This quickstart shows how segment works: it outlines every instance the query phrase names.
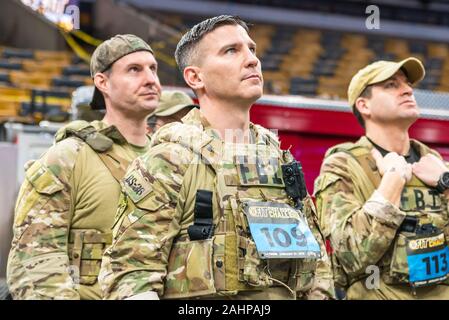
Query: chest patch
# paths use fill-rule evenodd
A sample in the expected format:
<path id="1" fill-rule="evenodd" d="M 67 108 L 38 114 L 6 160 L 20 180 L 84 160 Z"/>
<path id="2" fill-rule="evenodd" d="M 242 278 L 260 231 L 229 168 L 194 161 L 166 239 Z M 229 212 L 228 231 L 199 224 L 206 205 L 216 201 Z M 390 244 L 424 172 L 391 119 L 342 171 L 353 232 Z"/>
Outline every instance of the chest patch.
<path id="1" fill-rule="evenodd" d="M 138 169 L 134 169 L 126 175 L 123 181 L 124 189 L 127 195 L 131 198 L 134 203 L 136 203 L 142 199 L 150 193 L 153 189 L 150 183 L 145 178 Z"/>

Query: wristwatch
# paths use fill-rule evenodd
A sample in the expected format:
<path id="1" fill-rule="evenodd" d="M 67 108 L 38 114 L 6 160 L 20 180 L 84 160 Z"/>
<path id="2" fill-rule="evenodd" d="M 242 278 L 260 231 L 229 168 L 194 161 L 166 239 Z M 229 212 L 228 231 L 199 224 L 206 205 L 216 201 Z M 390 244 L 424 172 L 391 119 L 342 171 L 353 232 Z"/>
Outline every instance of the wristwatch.
<path id="1" fill-rule="evenodd" d="M 436 189 L 441 193 L 443 193 L 447 190 L 449 189 L 449 171 L 445 171 L 440 177 L 437 183 Z"/>

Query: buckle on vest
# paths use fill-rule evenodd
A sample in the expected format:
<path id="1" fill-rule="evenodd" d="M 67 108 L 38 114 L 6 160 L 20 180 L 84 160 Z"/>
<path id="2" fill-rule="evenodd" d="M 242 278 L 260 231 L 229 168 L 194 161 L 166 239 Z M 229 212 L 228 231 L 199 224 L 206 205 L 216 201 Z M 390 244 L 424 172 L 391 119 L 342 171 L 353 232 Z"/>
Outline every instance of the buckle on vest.
<path id="1" fill-rule="evenodd" d="M 398 232 L 406 232 L 415 233 L 416 229 L 417 231 L 418 223 L 418 218 L 414 216 L 410 216 L 406 215 L 404 219 L 398 230 Z"/>
<path id="2" fill-rule="evenodd" d="M 427 223 L 422 225 L 421 225 L 417 228 L 416 233 L 418 235 L 430 235 L 438 233 L 441 230 L 439 229 L 431 223 Z"/>

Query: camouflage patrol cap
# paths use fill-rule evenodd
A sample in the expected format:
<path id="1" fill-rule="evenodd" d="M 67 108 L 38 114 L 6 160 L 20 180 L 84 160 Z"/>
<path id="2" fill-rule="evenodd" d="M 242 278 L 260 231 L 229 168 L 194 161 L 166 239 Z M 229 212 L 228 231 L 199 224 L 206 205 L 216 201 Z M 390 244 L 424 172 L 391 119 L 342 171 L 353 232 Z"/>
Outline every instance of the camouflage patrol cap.
<path id="1" fill-rule="evenodd" d="M 185 93 L 181 91 L 171 91 L 167 90 L 162 92 L 159 103 L 158 107 L 156 109 L 150 116 L 159 116 L 163 117 L 166 116 L 170 116 L 185 108 L 191 108 L 198 107 L 194 103 L 192 99 Z"/>
<path id="2" fill-rule="evenodd" d="M 92 79 L 97 74 L 106 71 L 114 62 L 127 55 L 139 51 L 147 51 L 154 55 L 152 48 L 142 39 L 132 34 L 125 34 L 123 35 L 117 35 L 103 42 L 95 49 L 90 62 L 90 72 Z M 93 97 L 90 105 L 92 109 L 105 109 L 105 104 L 102 93 L 96 88 L 95 88 Z"/>
<path id="3" fill-rule="evenodd" d="M 352 78 L 348 88 L 348 100 L 349 104 L 353 109 L 356 100 L 368 85 L 379 83 L 388 79 L 394 75 L 400 69 L 404 70 L 409 81 L 414 85 L 424 78 L 425 70 L 421 61 L 413 57 L 410 57 L 399 62 L 388 61 L 380 60 L 382 61 L 377 61 L 365 67 L 357 72 Z"/>

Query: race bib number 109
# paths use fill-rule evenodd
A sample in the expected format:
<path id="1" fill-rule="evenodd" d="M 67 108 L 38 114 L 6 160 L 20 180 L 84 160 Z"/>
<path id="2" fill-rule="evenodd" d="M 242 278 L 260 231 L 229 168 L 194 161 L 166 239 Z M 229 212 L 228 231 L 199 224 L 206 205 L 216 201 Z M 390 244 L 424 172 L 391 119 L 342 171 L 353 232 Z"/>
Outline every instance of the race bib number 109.
<path id="1" fill-rule="evenodd" d="M 299 216 L 298 211 L 286 204 L 267 202 L 246 202 L 244 208 L 252 236 L 256 244 L 257 250 L 262 259 L 279 258 L 311 258 L 318 259 L 321 255 L 319 245 L 312 233 L 306 222 Z"/>

